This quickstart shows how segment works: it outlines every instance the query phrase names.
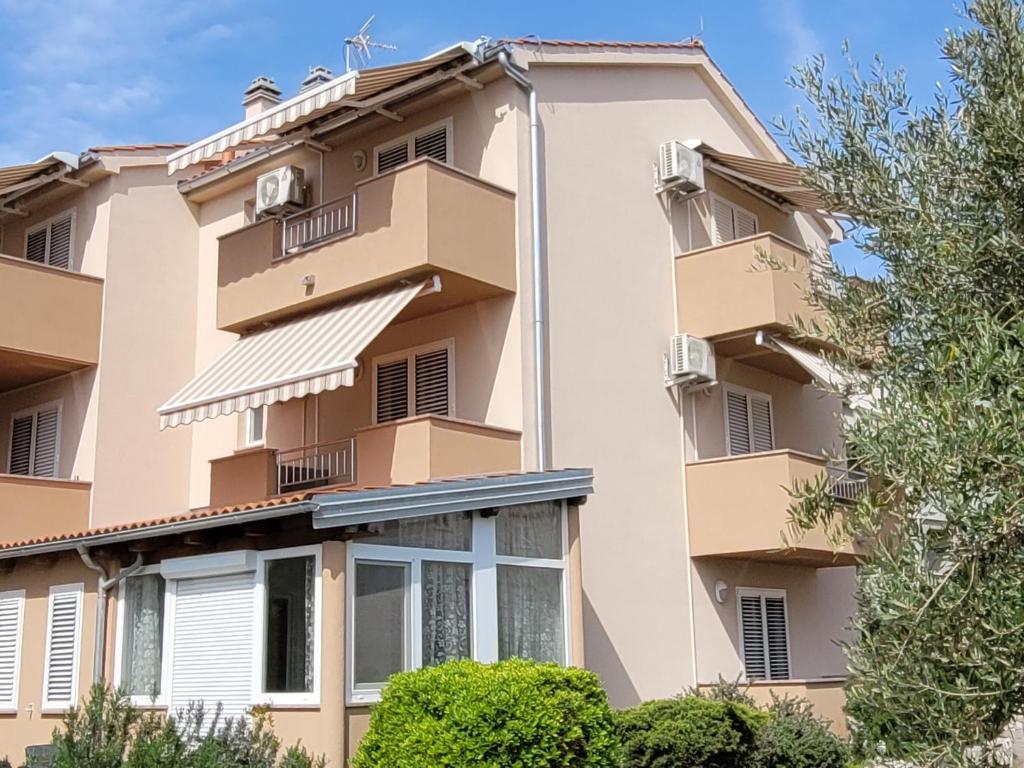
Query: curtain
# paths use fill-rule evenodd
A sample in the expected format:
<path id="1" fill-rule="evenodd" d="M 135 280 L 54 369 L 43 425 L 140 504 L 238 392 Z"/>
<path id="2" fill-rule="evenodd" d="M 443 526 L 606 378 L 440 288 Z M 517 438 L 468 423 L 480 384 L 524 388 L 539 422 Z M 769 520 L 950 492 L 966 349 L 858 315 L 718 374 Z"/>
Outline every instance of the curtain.
<path id="1" fill-rule="evenodd" d="M 379 545 L 388 545 L 460 551 L 469 551 L 472 546 L 472 519 L 467 513 L 449 513 L 447 514 L 403 519 L 383 523 L 377 536 L 367 539 L 367 543 Z"/>
<path id="2" fill-rule="evenodd" d="M 315 635 L 314 631 L 315 623 L 315 558 L 310 557 L 305 560 L 305 585 L 304 618 L 305 637 L 303 662 L 304 666 L 304 691 L 311 693 L 314 689 L 314 651 Z"/>
<path id="3" fill-rule="evenodd" d="M 496 518 L 497 555 L 555 559 L 560 559 L 562 555 L 561 509 L 559 504 L 548 502 L 503 507 Z"/>
<path id="4" fill-rule="evenodd" d="M 561 581 L 562 571 L 556 569 L 499 565 L 497 572 L 499 659 L 514 657 L 561 664 L 565 662 L 565 637 L 563 619 Z"/>
<path id="5" fill-rule="evenodd" d="M 125 635 L 123 652 L 121 685 L 130 695 L 156 697 L 160 695 L 165 581 L 158 573 L 132 577 L 125 581 Z"/>
<path id="6" fill-rule="evenodd" d="M 423 561 L 421 571 L 422 593 L 422 632 L 423 666 L 430 666 L 457 659 L 467 658 L 471 655 L 470 640 L 470 590 L 472 566 L 467 563 L 435 562 Z"/>

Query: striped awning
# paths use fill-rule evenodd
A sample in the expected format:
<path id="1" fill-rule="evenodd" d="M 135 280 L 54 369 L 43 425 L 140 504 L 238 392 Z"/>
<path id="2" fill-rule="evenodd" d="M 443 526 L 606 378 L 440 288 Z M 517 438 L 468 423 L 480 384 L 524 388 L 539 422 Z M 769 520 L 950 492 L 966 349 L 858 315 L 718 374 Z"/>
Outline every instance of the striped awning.
<path id="1" fill-rule="evenodd" d="M 806 184 L 803 169 L 792 163 L 771 161 L 720 152 L 702 144 L 698 149 L 705 157 L 705 168 L 728 177 L 750 187 L 759 193 L 781 203 L 787 204 L 798 210 L 809 211 L 823 210 L 824 205 L 817 193 Z"/>
<path id="2" fill-rule="evenodd" d="M 158 409 L 161 429 L 190 423 L 352 385 L 358 356 L 416 296 L 440 290 L 440 279 L 435 277 L 427 281 L 400 285 L 243 336 L 209 366 Z"/>

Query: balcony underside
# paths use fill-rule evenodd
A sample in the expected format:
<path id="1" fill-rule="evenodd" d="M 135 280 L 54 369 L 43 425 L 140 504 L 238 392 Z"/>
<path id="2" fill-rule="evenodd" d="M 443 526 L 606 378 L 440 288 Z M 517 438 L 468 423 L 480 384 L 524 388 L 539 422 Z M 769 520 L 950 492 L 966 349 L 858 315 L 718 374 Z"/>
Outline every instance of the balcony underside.
<path id="1" fill-rule="evenodd" d="M 59 376 L 89 367 L 93 364 L 80 361 L 55 358 L 19 350 L 0 348 L 0 393 L 41 382 Z"/>

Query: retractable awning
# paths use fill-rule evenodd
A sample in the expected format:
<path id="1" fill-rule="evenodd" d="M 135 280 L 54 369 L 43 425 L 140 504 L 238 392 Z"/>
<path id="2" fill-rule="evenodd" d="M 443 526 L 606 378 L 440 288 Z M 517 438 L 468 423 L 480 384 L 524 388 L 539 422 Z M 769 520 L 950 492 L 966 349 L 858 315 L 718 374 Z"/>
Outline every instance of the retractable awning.
<path id="1" fill-rule="evenodd" d="M 816 353 L 801 347 L 774 335 L 759 330 L 755 341 L 758 345 L 773 349 L 789 356 L 814 379 L 826 387 L 833 389 L 842 389 L 853 383 L 849 375 Z"/>
<path id="2" fill-rule="evenodd" d="M 781 204 L 785 204 L 799 210 L 815 212 L 824 209 L 824 204 L 816 192 L 805 183 L 802 169 L 794 164 L 753 158 L 720 152 L 702 144 L 698 148 L 705 158 L 705 168 L 728 177 Z"/>
<path id="3" fill-rule="evenodd" d="M 418 296 L 440 290 L 440 279 L 436 277 L 426 281 L 404 284 L 323 310 L 241 337 L 208 367 L 158 409 L 161 429 L 190 423 L 352 385 L 358 356 L 407 305 Z"/>

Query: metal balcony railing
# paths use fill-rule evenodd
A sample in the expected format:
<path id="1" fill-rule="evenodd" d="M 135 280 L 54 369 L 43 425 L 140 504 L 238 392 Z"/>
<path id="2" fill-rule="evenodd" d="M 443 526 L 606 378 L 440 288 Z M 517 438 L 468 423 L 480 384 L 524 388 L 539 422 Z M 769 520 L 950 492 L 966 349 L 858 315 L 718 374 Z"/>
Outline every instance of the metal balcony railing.
<path id="1" fill-rule="evenodd" d="M 326 442 L 277 452 L 277 475 L 278 493 L 283 493 L 328 485 L 339 485 L 353 483 L 355 478 L 355 446 L 352 438 L 342 440 Z"/>
<path id="2" fill-rule="evenodd" d="M 280 259 L 318 245 L 355 234 L 356 192 L 349 194 L 285 217 L 283 221 L 282 249 Z"/>
<path id="3" fill-rule="evenodd" d="M 827 470 L 830 495 L 838 501 L 846 503 L 854 503 L 868 491 L 868 478 L 865 473 L 836 465 L 828 465 Z"/>

